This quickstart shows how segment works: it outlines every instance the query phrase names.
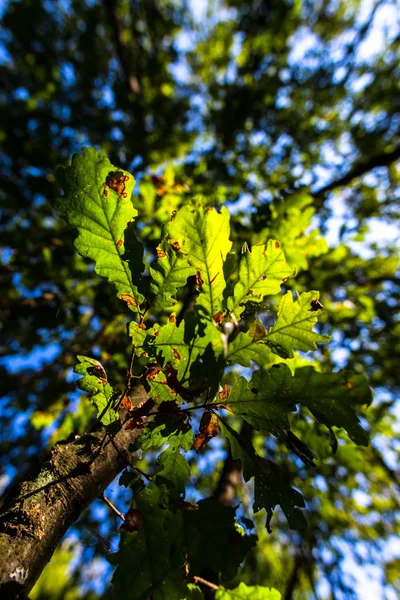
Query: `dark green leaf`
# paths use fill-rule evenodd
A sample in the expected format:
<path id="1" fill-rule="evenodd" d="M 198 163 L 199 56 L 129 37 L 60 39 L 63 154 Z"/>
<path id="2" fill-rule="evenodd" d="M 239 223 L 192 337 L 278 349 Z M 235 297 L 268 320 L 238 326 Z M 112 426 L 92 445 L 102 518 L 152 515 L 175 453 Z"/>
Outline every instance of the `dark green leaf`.
<path id="1" fill-rule="evenodd" d="M 197 510 L 187 511 L 185 515 L 186 529 L 186 539 L 190 568 L 190 572 L 194 574 L 199 573 L 204 569 L 209 568 L 220 573 L 223 579 L 230 579 L 235 576 L 237 569 L 247 553 L 255 544 L 257 539 L 256 535 L 246 535 L 235 527 L 235 509 L 223 505 L 213 498 L 199 501 Z"/>

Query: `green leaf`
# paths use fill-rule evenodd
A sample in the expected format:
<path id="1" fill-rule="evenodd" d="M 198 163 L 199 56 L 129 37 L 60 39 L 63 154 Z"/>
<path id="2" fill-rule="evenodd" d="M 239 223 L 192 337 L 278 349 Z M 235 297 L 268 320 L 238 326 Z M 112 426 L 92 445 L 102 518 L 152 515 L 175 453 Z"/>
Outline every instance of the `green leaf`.
<path id="1" fill-rule="evenodd" d="M 151 329 L 143 331 L 134 321 L 130 325 L 129 332 L 138 355 L 144 355 L 164 368 L 169 364 L 177 372 L 178 381 L 183 385 L 187 385 L 190 381 L 190 390 L 195 391 L 219 382 L 219 366 L 222 370 L 224 347 L 221 332 L 211 321 L 201 321 L 198 317 L 188 314 L 178 327 L 174 315 L 171 315 L 167 324 L 163 326 L 156 325 Z M 163 373 L 159 373 L 155 379 L 148 382 L 156 396 L 153 398 L 158 402 L 173 399 L 177 396 L 171 396 L 168 386 L 160 382 L 167 381 Z"/>
<path id="2" fill-rule="evenodd" d="M 255 372 L 249 383 L 243 376 L 237 379 L 226 402 L 234 413 L 247 421 L 254 428 L 272 433 L 277 436 L 283 431 L 290 428 L 287 412 L 295 410 L 295 400 L 286 397 L 286 382 L 271 376 L 276 371 L 268 371 L 260 370 Z M 291 378 L 290 370 L 285 366 L 290 377 Z"/>
<path id="3" fill-rule="evenodd" d="M 271 349 L 262 341 L 266 335 L 266 331 L 260 320 L 256 319 L 250 326 L 248 332 L 240 332 L 233 341 L 228 344 L 228 352 L 226 357 L 228 364 L 237 363 L 246 367 L 251 367 L 251 360 L 262 367 L 271 362 Z"/>
<path id="4" fill-rule="evenodd" d="M 303 191 L 299 191 L 290 196 L 286 196 L 284 202 L 272 202 L 269 206 L 271 213 L 268 226 L 255 236 L 257 240 L 261 241 L 269 237 L 273 237 L 281 241 L 288 264 L 297 270 L 307 269 L 311 258 L 328 252 L 328 247 L 325 238 L 320 237 L 320 231 L 316 229 L 309 230 L 314 215 L 316 211 L 313 205 L 314 198 Z"/>
<path id="5" fill-rule="evenodd" d="M 79 388 L 88 393 L 90 399 L 97 408 L 98 414 L 98 418 L 104 425 L 108 425 L 120 419 L 118 412 L 113 409 L 113 389 L 107 381 L 106 373 L 100 362 L 93 358 L 82 356 L 77 356 L 79 363 L 75 368 L 74 372 L 83 376 L 77 383 Z"/>
<path id="6" fill-rule="evenodd" d="M 193 584 L 188 584 L 189 594 L 186 598 L 185 600 L 203 600 L 204 598 L 203 592 L 200 588 Z"/>
<path id="7" fill-rule="evenodd" d="M 150 357 L 156 360 L 162 365 L 169 363 L 177 370 L 180 379 L 188 375 L 190 367 L 199 356 L 204 354 L 208 346 L 216 358 L 222 354 L 224 350 L 222 335 L 218 329 L 211 323 L 201 322 L 192 315 L 186 315 L 184 320 L 178 326 L 174 315 L 171 315 L 168 323 L 163 326 L 157 324 L 149 330 L 142 331 L 135 322 L 130 323 L 129 333 L 137 349 L 137 353 L 144 352 Z"/>
<path id="8" fill-rule="evenodd" d="M 234 288 L 233 297 L 228 298 L 228 309 L 238 317 L 243 312 L 245 303 L 249 301 L 256 302 L 261 302 L 266 295 L 274 295 L 280 293 L 280 287 L 282 282 L 287 280 L 293 273 L 293 268 L 288 265 L 278 242 L 270 239 L 266 245 L 261 245 L 253 246 L 251 250 L 242 254 L 239 269 L 239 279 Z"/>
<path id="9" fill-rule="evenodd" d="M 78 236 L 75 241 L 75 247 L 82 256 L 89 257 L 95 261 L 95 272 L 104 277 L 114 284 L 120 297 L 126 302 L 131 310 L 137 311 L 144 298 L 137 288 L 138 281 L 132 279 L 132 253 L 127 253 L 126 260 L 122 259 L 125 253 L 125 240 L 124 233 L 127 225 L 137 214 L 130 199 L 134 184 L 132 175 L 113 166 L 108 159 L 99 155 L 93 148 L 84 148 L 83 152 L 73 156 L 71 166 L 57 169 L 57 178 L 64 191 L 64 196 L 58 199 L 56 207 L 71 227 L 78 229 Z M 117 173 L 119 177 L 129 178 L 122 182 L 123 190 L 120 194 L 106 184 L 110 173 Z M 141 265 L 140 252 L 137 261 Z M 134 236 L 133 231 L 129 231 L 129 236 Z M 129 244 L 127 240 L 127 246 L 129 251 Z"/>
<path id="10" fill-rule="evenodd" d="M 267 513 L 267 528 L 270 533 L 270 524 L 275 506 L 280 505 L 292 529 L 302 529 L 307 526 L 303 513 L 298 509 L 305 506 L 304 499 L 300 493 L 288 485 L 286 481 L 279 473 L 277 466 L 272 462 L 257 455 L 254 449 L 250 438 L 236 432 L 225 422 L 221 422 L 221 432 L 229 439 L 233 458 L 241 461 L 243 466 L 243 472 L 246 482 L 254 476 L 254 498 L 253 509 L 255 513 L 264 508 Z"/>
<path id="11" fill-rule="evenodd" d="M 304 529 L 307 525 L 306 519 L 300 509 L 305 507 L 304 499 L 301 493 L 289 486 L 285 480 L 280 474 L 276 465 L 272 462 L 257 456 L 256 463 L 253 509 L 255 513 L 264 508 L 267 512 L 267 519 L 266 526 L 269 533 L 271 533 L 270 524 L 275 506 L 280 505 L 287 519 L 290 528 L 298 530 Z"/>
<path id="12" fill-rule="evenodd" d="M 317 312 L 312 308 L 311 301 L 319 299 L 319 292 L 313 291 L 302 293 L 294 302 L 292 292 L 288 291 L 282 298 L 279 305 L 277 319 L 273 326 L 266 334 L 265 340 L 273 352 L 284 358 L 294 358 L 293 350 L 308 351 L 317 349 L 316 342 L 323 343 L 329 342 L 331 338 L 327 335 L 321 335 L 312 331 L 313 326 L 318 322 Z"/>
<path id="13" fill-rule="evenodd" d="M 182 516 L 180 511 L 172 511 L 169 507 L 170 498 L 167 487 L 163 485 L 158 486 L 151 482 L 148 487 L 135 494 L 136 506 L 140 516 L 141 526 L 139 530 L 131 533 L 125 532 L 121 533 L 121 539 L 120 548 L 118 552 L 108 557 L 110 563 L 117 566 L 112 579 L 115 598 L 128 598 L 132 600 L 146 600 L 150 596 L 155 600 L 164 600 L 168 598 L 186 598 L 188 590 L 183 578 L 182 559 L 183 533 Z"/>
<path id="14" fill-rule="evenodd" d="M 260 586 L 248 586 L 241 582 L 236 588 L 229 590 L 222 589 L 217 591 L 215 595 L 215 600 L 281 600 L 281 595 L 277 590 Z"/>
<path id="15" fill-rule="evenodd" d="M 191 426 L 183 422 L 181 416 L 172 413 L 168 414 L 156 415 L 151 422 L 147 424 L 143 434 L 137 437 L 134 443 L 134 449 L 148 450 L 161 448 L 162 444 L 168 444 L 175 449 L 176 445 L 186 451 L 190 450 L 193 444 L 193 431 Z"/>
<path id="16" fill-rule="evenodd" d="M 185 459 L 177 447 L 167 449 L 158 458 L 157 464 L 160 469 L 146 488 L 136 484 L 134 494 L 136 506 L 140 516 L 141 525 L 139 530 L 131 533 L 121 533 L 121 542 L 119 552 L 110 556 L 108 561 L 117 566 L 112 580 L 116 598 L 125 597 L 135 600 L 146 600 L 150 596 L 155 599 L 160 600 L 167 598 L 187 598 L 188 589 L 184 581 L 182 565 L 183 530 L 183 520 L 181 511 L 176 510 L 177 500 L 184 495 L 186 483 L 191 473 Z"/>
<path id="17" fill-rule="evenodd" d="M 164 240 L 157 249 L 158 259 L 154 266 L 150 266 L 150 274 L 152 278 L 151 291 L 154 295 L 152 302 L 152 306 L 156 308 L 170 308 L 176 304 L 175 294 L 177 290 L 185 285 L 188 277 L 195 274 L 196 270 L 193 266 L 190 266 L 187 257 L 180 252 L 175 250 Z"/>
<path id="18" fill-rule="evenodd" d="M 235 576 L 238 568 L 249 550 L 256 544 L 257 536 L 244 534 L 238 530 L 235 524 L 235 509 L 223 505 L 214 498 L 208 498 L 198 502 L 198 510 L 186 511 L 185 515 L 187 548 L 191 574 L 199 573 L 204 569 L 210 568 L 220 573 L 223 579 L 230 579 Z"/>
<path id="19" fill-rule="evenodd" d="M 180 452 L 179 445 L 174 447 L 170 447 L 160 454 L 157 460 L 157 465 L 161 468 L 155 478 L 155 482 L 157 485 L 166 482 L 169 488 L 172 497 L 185 497 L 185 486 L 190 476 L 190 470 L 185 457 Z"/>
<path id="20" fill-rule="evenodd" d="M 329 428 L 333 426 L 344 428 L 352 440 L 359 445 L 367 446 L 369 442 L 368 436 L 361 426 L 355 410 L 357 405 L 368 404 L 372 401 L 372 394 L 365 377 L 358 375 L 353 375 L 346 371 L 335 373 L 319 373 L 311 367 L 298 368 L 292 380 L 291 390 L 287 392 L 301 404 L 307 407 L 316 419 Z M 284 364 L 278 366 L 287 368 Z"/>
<path id="21" fill-rule="evenodd" d="M 226 208 L 222 206 L 221 213 L 210 207 L 194 207 L 185 205 L 177 213 L 174 218 L 167 226 L 168 235 L 171 243 L 182 252 L 187 255 L 189 263 L 195 268 L 198 274 L 199 288 L 200 293 L 197 299 L 196 305 L 200 314 L 211 319 L 222 309 L 223 299 L 223 293 L 226 285 L 224 275 L 224 261 L 232 245 L 229 239 L 230 228 L 229 221 L 229 214 Z"/>
<path id="22" fill-rule="evenodd" d="M 287 364 L 278 364 L 269 369 L 256 371 L 249 382 L 242 376 L 234 384 L 226 403 L 235 414 L 243 418 L 256 429 L 270 432 L 277 436 L 290 428 L 287 413 L 294 410 L 297 403 L 308 408 L 317 420 L 329 427 L 335 426 L 344 428 L 352 440 L 361 445 L 368 445 L 368 436 L 361 426 L 355 410 L 358 404 L 369 404 L 371 400 L 371 392 L 366 379 L 361 376 L 353 376 L 346 371 L 337 373 L 319 373 L 312 367 L 298 368 L 293 376 Z"/>

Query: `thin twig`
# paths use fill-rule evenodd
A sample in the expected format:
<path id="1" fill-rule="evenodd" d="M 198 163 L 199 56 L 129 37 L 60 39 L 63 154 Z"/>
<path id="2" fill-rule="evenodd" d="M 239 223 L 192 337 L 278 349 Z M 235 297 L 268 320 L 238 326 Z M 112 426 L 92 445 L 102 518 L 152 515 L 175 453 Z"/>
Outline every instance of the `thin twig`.
<path id="1" fill-rule="evenodd" d="M 121 450 L 112 438 L 109 439 L 111 443 L 127 466 L 129 466 L 133 469 L 135 469 L 135 470 L 149 481 L 151 481 L 151 476 L 146 474 L 146 473 L 139 468 L 133 464 L 131 462 L 126 454 L 121 451 Z"/>
<path id="2" fill-rule="evenodd" d="M 147 474 L 139 468 L 134 465 L 132 465 L 130 466 L 134 469 L 149 481 L 151 481 L 152 477 L 152 476 Z"/>
<path id="3" fill-rule="evenodd" d="M 216 591 L 220 590 L 222 588 L 221 587 L 204 579 L 203 578 L 198 576 L 194 576 L 193 579 L 195 583 L 202 583 L 202 584 L 207 586 Z"/>
<path id="4" fill-rule="evenodd" d="M 101 498 L 116 514 L 122 521 L 125 521 L 125 517 L 124 516 L 114 505 L 104 494 L 101 497 Z"/>
<path id="5" fill-rule="evenodd" d="M 147 413 L 147 414 L 143 416 L 149 417 L 150 416 L 163 415 L 178 414 L 204 408 L 215 408 L 219 405 L 216 404 L 204 403 L 203 404 L 194 406 L 193 407 L 183 408 L 177 407 L 177 410 L 165 411 L 166 412 L 160 411 Z"/>

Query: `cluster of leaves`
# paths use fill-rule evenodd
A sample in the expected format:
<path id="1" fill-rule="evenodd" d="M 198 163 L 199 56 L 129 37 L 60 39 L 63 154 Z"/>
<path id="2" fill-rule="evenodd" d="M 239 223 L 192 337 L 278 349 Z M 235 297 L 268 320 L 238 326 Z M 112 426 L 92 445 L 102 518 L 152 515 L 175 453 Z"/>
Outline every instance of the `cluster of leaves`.
<path id="1" fill-rule="evenodd" d="M 84 143 L 102 149 L 115 164 L 128 165 L 140 183 L 140 193 L 132 197 L 138 215 L 136 233 L 152 259 L 165 223 L 190 193 L 204 195 L 208 206 L 231 205 L 231 237 L 237 249 L 279 239 L 288 264 L 297 271 L 295 286 L 298 291 L 321 290 L 325 310 L 318 313 L 320 334 L 336 330 L 330 345 L 321 345 L 313 363 L 322 372 L 344 368 L 367 375 L 376 390 L 375 403 L 367 413 L 371 446 L 360 449 L 336 430 L 339 446 L 333 458 L 325 427 L 309 420 L 308 409 L 291 415 L 292 430 L 319 455 L 318 470 L 313 471 L 294 456 L 286 462 L 288 440 L 255 433 L 252 443 L 260 455 L 271 457 L 307 499 L 308 529 L 290 531 L 280 510 L 274 513 L 274 536 L 267 535 L 260 513 L 254 518 L 260 543 L 249 555 L 244 575 L 246 583 L 273 584 L 289 596 L 314 597 L 313 589 L 321 577 L 336 597 L 351 597 L 356 588 L 345 573 L 349 552 L 360 566 L 371 560 L 389 584 L 396 580 L 384 543 L 399 531 L 398 458 L 399 318 L 398 250 L 385 234 L 384 243 L 369 243 L 369 224 L 398 223 L 399 167 L 398 71 L 400 39 L 393 1 L 343 0 L 317 3 L 222 0 L 194 4 L 198 18 L 175 0 L 94 3 L 87 0 L 32 0 L 18 3 L 11 0 L 2 6 L 1 59 L 2 91 L 0 215 L 4 248 L 0 255 L 1 303 L 1 421 L 0 458 L 7 480 L 31 468 L 48 444 L 88 430 L 93 420 L 93 407 L 76 393 L 71 371 L 79 354 L 89 354 L 105 364 L 114 389 L 122 385 L 129 351 L 124 334 L 127 309 L 103 277 L 94 278 L 87 260 L 73 252 L 72 233 L 52 212 L 51 203 L 59 192 L 53 171 Z M 97 532 L 114 531 L 111 516 L 97 510 L 97 504 L 83 515 L 75 531 L 85 552 L 74 575 L 86 591 L 93 557 L 104 556 L 103 545 L 93 543 Z M 204 472 L 204 461 L 191 457 L 192 485 L 204 495 L 215 489 L 222 466 L 220 453 L 209 453 L 213 473 Z M 338 248 L 330 235 L 330 251 L 315 226 L 329 227 L 328 215 L 337 209 L 344 211 Z M 244 321 L 260 308 L 265 328 L 271 327 L 276 310 L 271 296 L 263 303 L 247 303 Z M 306 363 L 296 355 L 287 362 L 292 371 Z M 223 378 L 231 386 L 237 373 L 227 369 Z M 140 465 L 146 471 L 153 455 L 147 452 Z M 189 290 L 179 291 L 177 309 Z M 228 271 L 232 282 L 239 271 Z M 116 502 L 124 503 L 122 488 Z M 293 289 L 293 279 L 284 286 Z"/>
<path id="2" fill-rule="evenodd" d="M 295 298 L 290 290 L 281 297 L 274 322 L 268 327 L 254 315 L 269 296 L 277 296 L 293 272 L 278 241 L 270 239 L 252 247 L 234 248 L 230 239 L 229 213 L 223 206 L 220 212 L 200 201 L 190 200 L 172 213 L 164 225 L 156 256 L 146 255 L 147 268 L 143 261 L 144 251 L 131 226 L 137 213 L 130 199 L 134 181 L 129 173 L 118 169 L 89 147 L 72 158 L 71 166 L 57 171 L 64 193 L 56 207 L 68 223 L 79 232 L 74 244 L 79 253 L 94 260 L 94 270 L 114 284 L 118 296 L 137 317 L 127 326 L 132 345 L 132 358 L 124 391 L 113 390 L 103 366 L 96 359 L 80 356 L 76 372 L 83 376 L 79 382 L 97 408 L 99 420 L 109 428 L 109 436 L 121 419 L 120 406 L 127 410 L 121 426 L 143 429 L 133 449 L 154 450 L 167 446 L 157 459 L 158 470 L 147 485 L 133 473 L 124 473 L 122 482 L 133 489 L 133 507 L 126 519 L 119 552 L 110 559 L 117 567 L 112 581 L 120 596 L 129 591 L 131 598 L 186 597 L 201 590 L 189 590 L 186 583 L 211 570 L 225 580 L 232 579 L 248 551 L 254 546 L 257 537 L 246 534 L 234 520 L 235 509 L 219 505 L 216 499 L 203 499 L 195 507 L 183 500 L 191 472 L 184 454 L 194 445 L 190 412 L 204 409 L 194 447 L 198 452 L 219 432 L 229 440 L 233 458 L 241 460 L 245 481 L 254 478 L 254 514 L 263 509 L 267 512 L 266 528 L 269 532 L 274 509 L 280 505 L 292 529 L 303 529 L 307 523 L 300 509 L 306 506 L 302 494 L 291 486 L 276 464 L 255 450 L 251 434 L 236 430 L 243 421 L 253 430 L 281 439 L 302 461 L 313 466 L 315 453 L 291 431 L 290 415 L 300 407 L 326 428 L 333 448 L 337 446 L 333 427 L 344 428 L 355 443 L 367 446 L 369 440 L 358 420 L 357 407 L 370 402 L 370 391 L 364 378 L 347 373 L 320 373 L 310 366 L 296 369 L 294 375 L 286 363 L 298 350 L 306 352 L 331 339 L 314 331 L 322 305 L 317 291 L 304 292 Z M 258 365 L 250 380 L 240 377 L 230 386 L 225 375 L 236 364 L 245 366 Z M 135 407 L 129 399 L 133 389 L 140 382 L 146 388 L 148 400 Z M 251 318 L 245 315 L 249 304 L 256 308 Z M 176 299 L 185 288 L 190 298 Z M 230 597 L 226 590 L 215 597 Z"/>

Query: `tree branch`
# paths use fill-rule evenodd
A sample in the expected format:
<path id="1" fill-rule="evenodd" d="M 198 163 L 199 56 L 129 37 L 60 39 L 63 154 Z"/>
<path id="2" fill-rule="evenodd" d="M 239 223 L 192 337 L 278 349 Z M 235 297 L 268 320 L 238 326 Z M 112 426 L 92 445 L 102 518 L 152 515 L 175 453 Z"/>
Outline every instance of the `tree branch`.
<path id="1" fill-rule="evenodd" d="M 233 506 L 237 495 L 237 491 L 242 482 L 242 465 L 240 460 L 234 460 L 230 450 L 224 462 L 224 463 L 220 478 L 213 495 L 218 501 L 220 503 L 226 506 Z M 243 420 L 240 433 L 243 435 L 251 436 L 252 432 L 251 426 Z"/>
<path id="2" fill-rule="evenodd" d="M 133 70 L 133 55 L 132 48 L 126 43 L 122 24 L 117 14 L 117 8 L 114 0 L 103 0 L 103 5 L 105 9 L 107 20 L 112 32 L 115 47 L 121 67 L 123 71 L 128 90 L 136 95 L 140 93 L 141 89 L 139 81 Z"/>
<path id="3" fill-rule="evenodd" d="M 103 5 L 111 32 L 115 48 L 118 58 L 125 83 L 129 94 L 133 93 L 135 96 L 134 106 L 135 126 L 135 137 L 138 141 L 141 155 L 144 164 L 146 164 L 147 158 L 147 147 L 146 142 L 147 136 L 143 100 L 143 96 L 140 83 L 140 79 L 137 73 L 138 69 L 139 53 L 139 46 L 135 39 L 127 43 L 124 33 L 124 27 L 118 14 L 117 5 L 115 0 L 103 0 Z M 127 130 L 127 139 L 129 139 L 131 132 Z M 133 66 L 136 65 L 136 74 Z"/>
<path id="4" fill-rule="evenodd" d="M 336 180 L 322 187 L 313 194 L 316 201 L 317 205 L 321 206 L 325 200 L 328 193 L 339 187 L 345 186 L 352 182 L 352 180 L 362 176 L 377 167 L 389 166 L 391 163 L 400 158 L 400 145 L 390 152 L 383 153 L 374 156 L 366 160 L 357 162 L 348 173 Z"/>
<path id="5" fill-rule="evenodd" d="M 113 437 L 113 443 L 106 443 L 99 453 L 105 432 L 104 428 L 98 431 L 78 438 L 71 442 L 59 443 L 52 449 L 48 458 L 41 466 L 38 472 L 33 472 L 11 492 L 0 512 L 0 597 L 4 600 L 13 600 L 26 597 L 68 529 L 93 500 L 102 495 L 105 489 L 129 462 L 130 457 L 126 449 L 136 436 L 141 435 L 142 429 L 131 430 L 121 427 L 120 431 Z"/>
<path id="6" fill-rule="evenodd" d="M 297 552 L 294 559 L 293 567 L 288 579 L 287 580 L 285 592 L 282 600 L 292 600 L 293 598 L 294 591 L 298 583 L 300 572 L 303 566 L 303 560 L 302 556 Z"/>

